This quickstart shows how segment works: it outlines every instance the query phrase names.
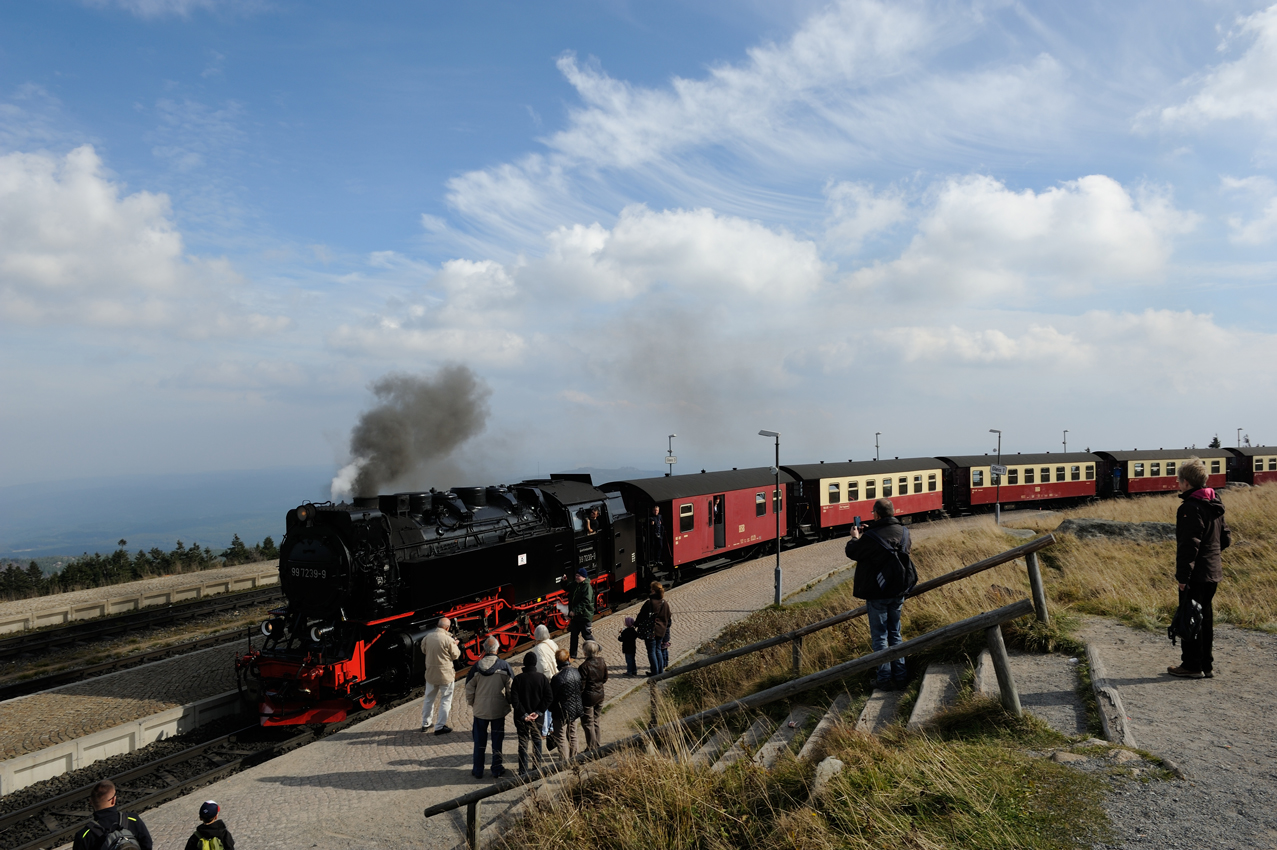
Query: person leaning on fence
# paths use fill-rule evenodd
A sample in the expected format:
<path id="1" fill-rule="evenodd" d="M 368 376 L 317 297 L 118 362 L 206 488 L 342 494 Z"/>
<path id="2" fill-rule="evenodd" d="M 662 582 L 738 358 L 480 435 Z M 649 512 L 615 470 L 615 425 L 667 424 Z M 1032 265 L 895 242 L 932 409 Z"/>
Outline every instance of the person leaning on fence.
<path id="1" fill-rule="evenodd" d="M 199 810 L 200 823 L 196 828 L 193 834 L 189 837 L 184 850 L 234 850 L 235 842 L 224 822 L 219 817 L 221 808 L 214 800 L 204 801 Z"/>
<path id="2" fill-rule="evenodd" d="M 505 731 L 505 718 L 511 711 L 511 684 L 514 676 L 508 663 L 498 657 L 499 641 L 494 637 L 489 637 L 482 643 L 485 654 L 471 669 L 466 679 L 466 696 L 473 713 L 472 739 L 474 744 L 472 774 L 476 778 L 482 778 L 485 752 L 490 729 L 492 744 L 491 774 L 498 779 L 505 773 L 502 751 Z"/>
<path id="3" fill-rule="evenodd" d="M 1181 608 L 1195 600 L 1201 607 L 1201 624 L 1199 636 L 1182 636 L 1180 665 L 1166 669 L 1170 675 L 1183 678 L 1213 678 L 1213 598 L 1222 575 L 1221 552 L 1231 544 L 1231 532 L 1224 519 L 1225 509 L 1215 490 L 1206 486 L 1208 479 L 1207 471 L 1201 460 L 1194 458 L 1181 466 L 1177 476 L 1182 503 L 1177 511 L 1176 526 L 1177 547 L 1175 576 L 1179 591 Z"/>
<path id="4" fill-rule="evenodd" d="M 553 697 L 550 679 L 539 668 L 538 652 L 532 651 L 524 656 L 522 672 L 514 677 L 511 689 L 511 699 L 518 742 L 518 772 L 521 777 L 540 766 L 542 755 L 542 719 L 548 710 Z"/>
<path id="5" fill-rule="evenodd" d="M 583 687 L 582 699 L 583 705 L 582 727 L 584 731 L 586 748 L 592 750 L 600 747 L 600 721 L 605 695 L 605 685 L 608 675 L 607 666 L 601 654 L 601 647 L 597 642 L 588 641 L 582 646 L 586 658 L 577 670 L 582 677 Z"/>
<path id="6" fill-rule="evenodd" d="M 107 779 L 96 784 L 90 794 L 90 801 L 94 809 L 92 820 L 88 825 L 78 830 L 73 843 L 73 850 L 103 850 L 108 847 L 117 850 L 153 850 L 152 838 L 144 822 L 134 813 L 122 811 L 117 808 L 117 793 L 114 784 Z"/>
<path id="7" fill-rule="evenodd" d="M 454 662 L 460 658 L 461 652 L 459 644 L 450 632 L 451 621 L 446 616 L 439 620 L 435 629 L 427 633 L 421 642 L 421 650 L 425 658 L 425 691 L 421 732 L 426 733 L 434 726 L 434 734 L 441 735 L 454 731 L 447 725 L 453 699 L 456 674 Z M 437 700 L 438 706 L 437 721 L 435 706 Z"/>
<path id="8" fill-rule="evenodd" d="M 901 643 L 900 619 L 905 594 L 916 584 L 917 578 L 909 556 L 911 541 L 908 529 L 894 516 L 894 506 L 889 499 L 878 499 L 873 506 L 874 518 L 863 530 L 853 526 L 845 551 L 847 557 L 856 562 L 853 584 L 854 597 L 865 599 L 873 652 L 879 651 Z M 904 687 L 908 679 L 905 658 L 901 658 L 879 666 L 876 673 L 876 686 L 884 690 Z"/>
<path id="9" fill-rule="evenodd" d="M 557 749 L 559 758 L 565 761 L 575 757 L 578 751 L 575 723 L 584 713 L 582 698 L 582 679 L 577 669 L 571 666 L 568 651 L 560 648 L 556 656 L 557 672 L 551 680 L 553 698 L 551 709 L 553 720 L 553 735 L 550 745 L 550 749 Z"/>

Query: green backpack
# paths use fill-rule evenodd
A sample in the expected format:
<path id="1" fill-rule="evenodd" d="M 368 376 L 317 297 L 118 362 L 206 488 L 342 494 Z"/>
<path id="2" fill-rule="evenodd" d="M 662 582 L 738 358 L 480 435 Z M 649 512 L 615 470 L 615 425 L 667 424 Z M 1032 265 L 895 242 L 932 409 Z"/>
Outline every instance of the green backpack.
<path id="1" fill-rule="evenodd" d="M 200 837 L 197 831 L 195 834 L 199 839 L 199 846 L 200 850 L 224 850 L 224 845 L 220 838 L 215 836 L 211 838 Z"/>

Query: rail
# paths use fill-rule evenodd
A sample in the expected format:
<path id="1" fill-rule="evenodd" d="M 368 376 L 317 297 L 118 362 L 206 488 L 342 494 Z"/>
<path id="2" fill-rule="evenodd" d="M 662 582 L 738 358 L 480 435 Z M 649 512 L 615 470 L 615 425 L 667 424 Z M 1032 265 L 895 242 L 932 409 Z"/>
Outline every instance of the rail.
<path id="1" fill-rule="evenodd" d="M 512 776 L 485 788 L 427 807 L 423 813 L 426 819 L 465 807 L 467 811 L 467 843 L 470 848 L 478 848 L 480 828 L 479 807 L 483 800 L 561 772 L 569 767 L 580 765 L 606 757 L 630 747 L 641 746 L 655 737 L 718 719 L 743 710 L 759 708 L 801 692 L 826 685 L 853 675 L 875 669 L 882 664 L 926 650 L 942 643 L 980 631 L 986 632 L 999 682 L 1003 689 L 1003 703 L 1017 715 L 1021 712 L 1001 633 L 1001 624 L 1034 613 L 1034 604 L 1027 599 L 1022 601 L 945 626 L 899 644 L 834 666 L 637 734 L 540 769 L 536 775 L 526 777 Z"/>

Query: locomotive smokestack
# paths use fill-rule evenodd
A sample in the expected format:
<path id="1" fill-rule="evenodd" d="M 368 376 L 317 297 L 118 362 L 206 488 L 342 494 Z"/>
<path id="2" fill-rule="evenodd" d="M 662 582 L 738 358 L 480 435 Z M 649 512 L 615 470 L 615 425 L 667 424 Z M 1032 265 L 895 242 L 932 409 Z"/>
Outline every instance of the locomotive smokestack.
<path id="1" fill-rule="evenodd" d="M 344 495 L 376 496 L 383 484 L 421 471 L 431 463 L 447 456 L 459 445 L 482 431 L 488 415 L 487 399 L 491 390 L 466 366 L 449 365 L 432 375 L 389 374 L 372 383 L 371 388 L 380 403 L 361 415 L 351 434 L 350 453 L 355 459 L 336 474 L 331 487 L 334 500 Z"/>

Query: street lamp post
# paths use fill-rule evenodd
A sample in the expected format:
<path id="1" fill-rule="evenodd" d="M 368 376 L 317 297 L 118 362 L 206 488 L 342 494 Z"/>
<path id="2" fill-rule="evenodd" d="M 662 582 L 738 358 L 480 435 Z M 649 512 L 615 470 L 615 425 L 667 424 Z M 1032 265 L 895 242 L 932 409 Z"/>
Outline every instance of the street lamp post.
<path id="1" fill-rule="evenodd" d="M 1237 428 L 1237 447 L 1241 449 L 1241 436 L 1242 428 Z"/>
<path id="2" fill-rule="evenodd" d="M 775 488 L 772 495 L 772 510 L 775 517 L 776 539 L 776 560 L 774 574 L 774 603 L 779 606 L 782 600 L 782 577 L 780 527 L 780 512 L 778 508 L 779 484 L 779 432 L 760 430 L 758 435 L 775 439 L 775 463 L 773 470 L 775 481 Z"/>
<path id="3" fill-rule="evenodd" d="M 882 432 L 875 432 L 875 461 L 879 460 L 879 437 Z"/>
<path id="4" fill-rule="evenodd" d="M 1000 494 L 1001 474 L 997 474 L 997 483 L 995 493 L 995 520 L 996 524 L 1000 525 Z M 990 433 L 995 433 L 998 435 L 997 458 L 997 467 L 1001 467 L 1000 455 L 1001 435 L 1002 432 L 998 429 L 990 429 Z"/>
<path id="5" fill-rule="evenodd" d="M 1064 452 L 1067 453 L 1067 439 L 1068 429 L 1063 430 L 1063 442 Z"/>
<path id="6" fill-rule="evenodd" d="M 670 434 L 668 437 L 668 449 L 665 461 L 669 467 L 669 471 L 667 473 L 667 477 L 671 477 L 673 464 L 677 462 L 677 458 L 672 454 L 672 439 L 676 437 L 676 434 Z"/>

